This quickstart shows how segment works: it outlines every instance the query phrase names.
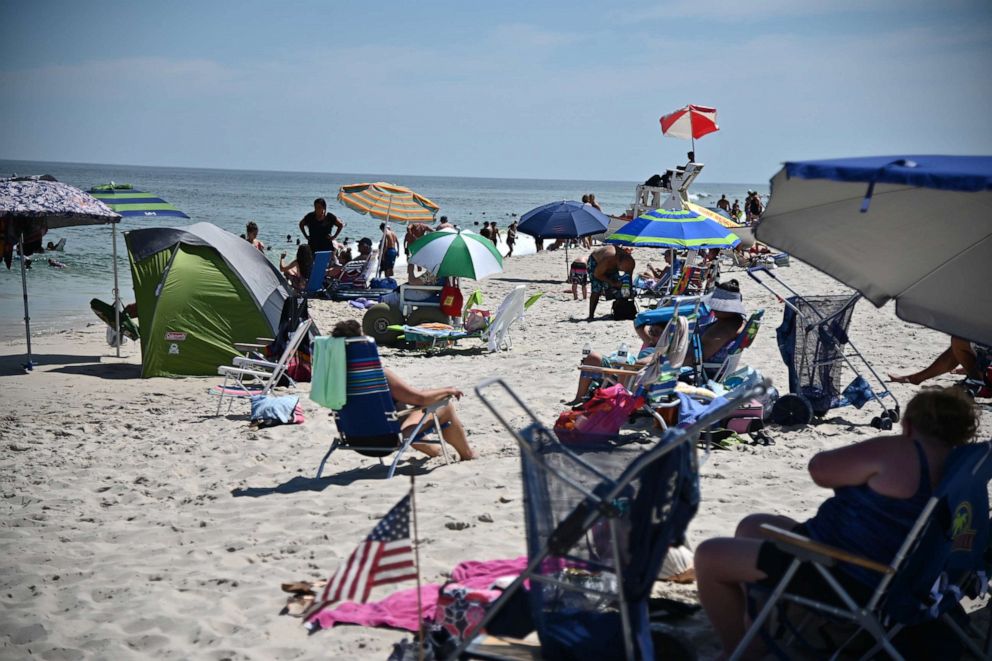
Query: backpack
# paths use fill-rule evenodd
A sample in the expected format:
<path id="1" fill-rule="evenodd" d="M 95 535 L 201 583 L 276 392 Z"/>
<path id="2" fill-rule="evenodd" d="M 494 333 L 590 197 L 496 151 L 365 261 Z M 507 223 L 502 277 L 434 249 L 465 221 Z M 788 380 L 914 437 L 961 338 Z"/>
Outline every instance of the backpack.
<path id="1" fill-rule="evenodd" d="M 636 304 L 633 299 L 619 298 L 613 301 L 612 308 L 612 312 L 614 320 L 632 320 L 636 317 L 638 312 Z"/>
<path id="2" fill-rule="evenodd" d="M 442 288 L 440 310 L 446 315 L 450 317 L 458 317 L 462 316 L 463 300 L 462 292 L 459 288 L 449 284 L 445 284 Z"/>
<path id="3" fill-rule="evenodd" d="M 562 443 L 575 445 L 601 443 L 615 438 L 623 424 L 627 422 L 631 414 L 643 405 L 644 401 L 643 397 L 633 395 L 620 384 L 597 389 L 592 397 L 578 408 L 561 413 L 554 426 L 554 431 Z"/>

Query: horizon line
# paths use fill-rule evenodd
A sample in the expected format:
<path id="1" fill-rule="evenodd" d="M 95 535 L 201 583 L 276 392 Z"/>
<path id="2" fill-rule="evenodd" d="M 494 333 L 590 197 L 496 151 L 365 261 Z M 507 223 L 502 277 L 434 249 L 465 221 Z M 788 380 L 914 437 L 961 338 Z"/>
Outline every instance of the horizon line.
<path id="1" fill-rule="evenodd" d="M 291 174 L 326 175 L 360 175 L 435 178 L 492 180 L 521 181 L 545 181 L 637 184 L 636 180 L 594 179 L 527 178 L 511 177 L 492 177 L 457 175 L 429 174 L 380 173 L 376 175 L 372 173 L 352 172 L 327 172 L 302 170 L 239 168 L 230 168 L 178 165 L 151 165 L 116 163 L 106 163 L 48 160 L 21 159 L 2 157 L 0 163 L 18 161 L 22 162 L 69 165 L 135 168 L 165 168 L 232 172 L 243 172 L 262 173 L 269 172 Z M 754 186 L 769 185 L 755 182 L 715 182 L 703 185 L 731 185 Z"/>

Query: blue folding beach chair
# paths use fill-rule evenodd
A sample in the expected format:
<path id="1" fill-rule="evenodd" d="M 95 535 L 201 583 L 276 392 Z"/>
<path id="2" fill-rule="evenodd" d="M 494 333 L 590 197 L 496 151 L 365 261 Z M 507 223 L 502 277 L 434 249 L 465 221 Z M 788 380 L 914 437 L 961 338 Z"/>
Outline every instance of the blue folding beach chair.
<path id="1" fill-rule="evenodd" d="M 581 453 L 562 444 L 503 380 L 493 379 L 475 387 L 480 399 L 520 445 L 529 565 L 488 610 L 478 629 L 487 627 L 527 581 L 530 617 L 540 640 L 542 659 L 656 659 L 648 598 L 669 548 L 684 542 L 685 531 L 699 505 L 699 486 L 695 439 L 701 431 L 727 415 L 741 400 L 716 400 L 693 420 L 667 430 L 649 449 L 604 445 L 583 447 Z M 527 425 L 519 430 L 508 421 L 505 406 L 494 404 L 486 390 L 496 384 L 530 417 Z M 464 641 L 447 657 L 454 660 L 463 652 L 488 658 L 499 656 L 482 640 Z"/>
<path id="2" fill-rule="evenodd" d="M 323 295 L 325 291 L 325 277 L 331 261 L 332 251 L 322 251 L 314 253 L 314 260 L 309 278 L 306 285 L 303 295 L 309 297 L 315 297 Z"/>
<path id="3" fill-rule="evenodd" d="M 863 658 L 870 658 L 883 651 L 894 659 L 903 659 L 893 640 L 904 628 L 941 618 L 955 607 L 962 594 L 950 587 L 960 584 L 966 573 L 985 570 L 985 554 L 989 539 L 989 502 L 987 488 L 992 475 L 992 445 L 986 441 L 956 448 L 946 460 L 944 476 L 893 559 L 885 566 L 766 524 L 762 527 L 778 547 L 795 558 L 767 600 L 731 659 L 740 658 L 781 601 L 794 603 L 828 616 L 848 621 L 856 625 L 856 632 L 835 650 L 837 656 L 860 635 L 867 634 L 877 643 Z M 882 579 L 868 598 L 860 600 L 841 584 L 831 570 L 842 562 L 880 574 Z M 803 563 L 810 563 L 830 587 L 833 595 L 802 596 L 788 591 L 792 578 Z M 980 658 L 984 656 L 972 642 L 962 639 Z M 771 636 L 765 635 L 765 641 L 774 644 Z"/>
<path id="4" fill-rule="evenodd" d="M 388 471 L 387 480 L 393 476 L 400 459 L 413 443 L 439 444 L 446 464 L 450 461 L 437 412 L 450 402 L 450 396 L 427 406 L 397 410 L 393 400 L 374 340 L 368 337 L 346 338 L 346 402 L 341 409 L 333 412 L 339 436 L 333 442 L 321 461 L 316 476 L 320 478 L 325 464 L 332 452 L 338 449 L 354 451 L 381 460 L 392 453 L 396 455 Z M 403 417 L 416 412 L 423 412 L 423 417 L 410 434 L 403 435 L 402 427 Z M 437 439 L 423 439 L 432 432 L 436 432 Z"/>

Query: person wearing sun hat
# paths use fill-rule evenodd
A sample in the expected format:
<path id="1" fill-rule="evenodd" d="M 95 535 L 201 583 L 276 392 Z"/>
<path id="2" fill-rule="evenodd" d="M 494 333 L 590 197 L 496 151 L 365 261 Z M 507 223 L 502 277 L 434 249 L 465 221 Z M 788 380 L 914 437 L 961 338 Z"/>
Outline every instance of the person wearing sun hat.
<path id="1" fill-rule="evenodd" d="M 711 320 L 700 324 L 699 329 L 701 335 L 702 353 L 703 361 L 707 363 L 723 362 L 730 345 L 743 329 L 747 313 L 743 303 L 738 281 L 731 279 L 716 286 L 707 305 L 711 311 Z"/>

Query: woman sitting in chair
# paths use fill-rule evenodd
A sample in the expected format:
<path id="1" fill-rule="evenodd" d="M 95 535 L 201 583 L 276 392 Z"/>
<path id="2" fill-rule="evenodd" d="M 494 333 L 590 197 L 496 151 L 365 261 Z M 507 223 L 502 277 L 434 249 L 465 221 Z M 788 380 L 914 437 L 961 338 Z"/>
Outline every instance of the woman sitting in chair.
<path id="1" fill-rule="evenodd" d="M 309 246 L 305 244 L 298 246 L 296 255 L 296 259 L 288 264 L 283 263 L 287 253 L 280 253 L 279 269 L 287 279 L 292 287 L 299 291 L 306 290 L 314 262 L 313 255 Z"/>
<path id="2" fill-rule="evenodd" d="M 846 447 L 818 453 L 809 463 L 810 476 L 818 486 L 835 489 L 835 494 L 821 504 L 815 516 L 802 523 L 781 515 L 756 514 L 746 517 L 737 528 L 734 538 L 713 538 L 698 546 L 695 557 L 699 598 L 728 655 L 733 651 L 745 634 L 747 619 L 744 584 L 753 582 L 773 590 L 794 558 L 770 541 L 761 525 L 769 524 L 882 564 L 890 563 L 942 477 L 946 458 L 955 447 L 967 444 L 978 430 L 978 410 L 960 388 L 927 389 L 910 400 L 902 420 L 902 434 L 895 436 L 881 436 Z M 867 600 L 883 576 L 854 564 L 839 562 L 832 573 L 855 600 Z M 791 581 L 788 591 L 824 600 L 835 594 L 815 568 L 803 563 Z"/>
<path id="3" fill-rule="evenodd" d="M 384 368 L 391 395 L 399 411 L 405 406 L 426 406 L 446 397 L 460 398 L 464 395 L 459 389 L 452 387 L 424 390 L 418 389 L 408 384 L 390 369 Z M 469 460 L 477 458 L 477 454 L 469 447 L 464 427 L 457 414 L 453 401 L 437 411 L 438 419 L 441 425 L 444 440 L 456 450 L 461 460 Z M 345 338 L 361 337 L 363 333 L 360 323 L 356 320 L 347 320 L 336 323 L 331 336 Z M 409 414 L 403 418 L 402 429 L 406 434 L 412 431 L 422 419 L 423 413 L 418 412 Z M 436 445 L 414 443 L 412 447 L 427 455 L 433 457 L 440 455 L 441 451 Z"/>

